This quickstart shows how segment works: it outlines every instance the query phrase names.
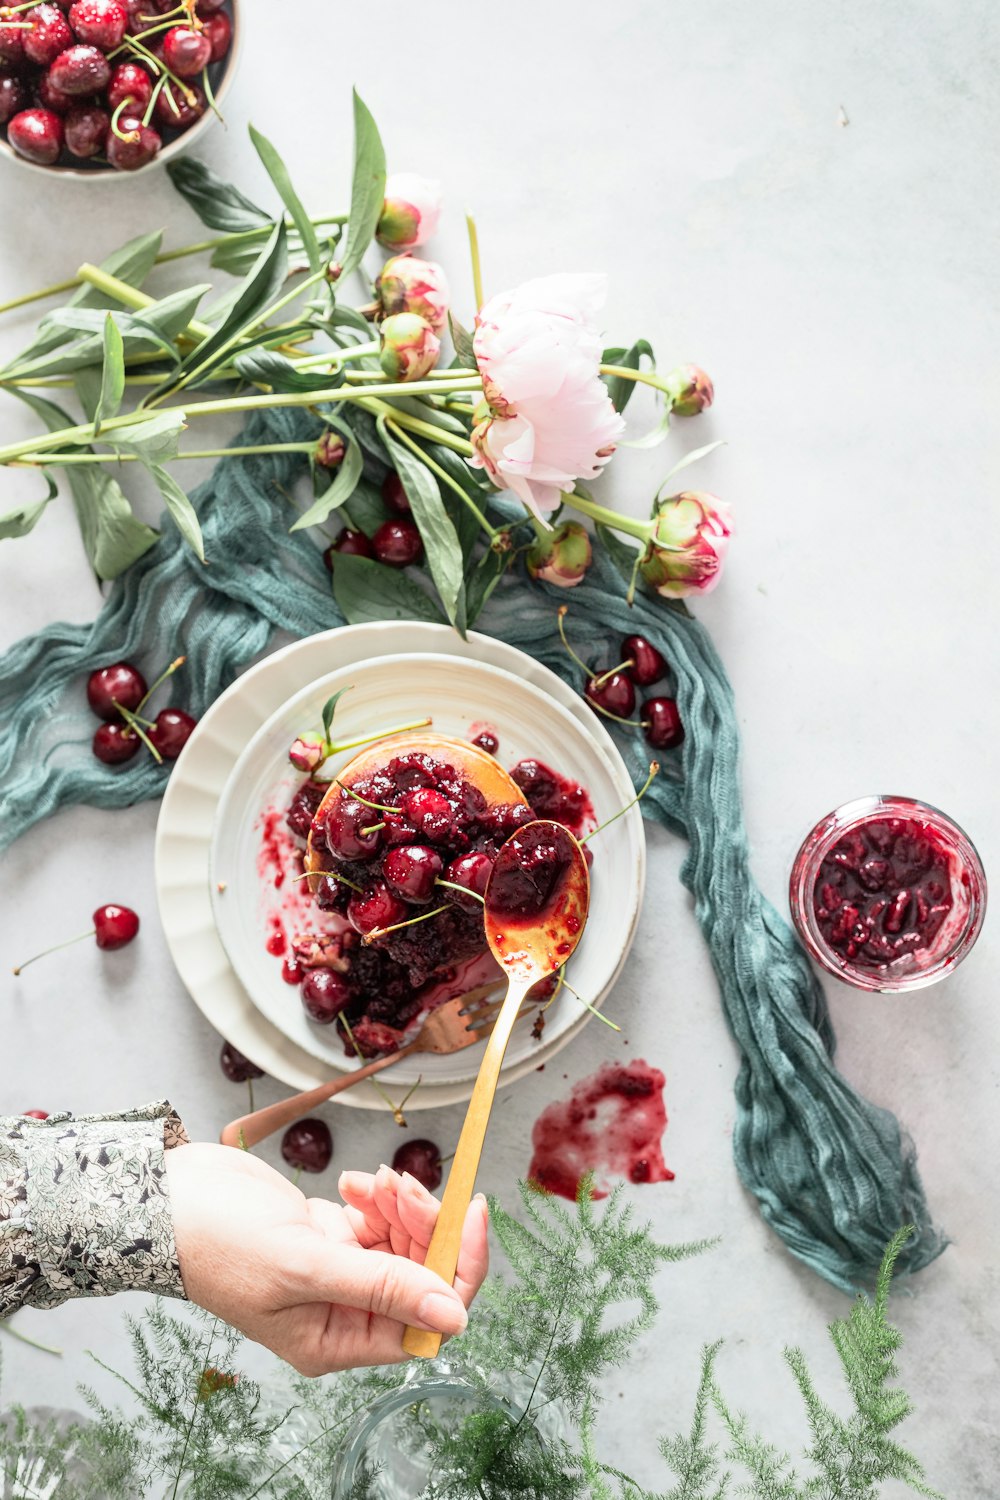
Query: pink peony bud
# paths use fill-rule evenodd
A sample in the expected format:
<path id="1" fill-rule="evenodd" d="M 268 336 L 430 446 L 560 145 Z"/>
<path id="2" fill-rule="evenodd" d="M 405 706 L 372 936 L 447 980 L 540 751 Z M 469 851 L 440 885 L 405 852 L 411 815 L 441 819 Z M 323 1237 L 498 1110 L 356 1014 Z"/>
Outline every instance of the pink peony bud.
<path id="1" fill-rule="evenodd" d="M 387 260 L 376 283 L 376 292 L 381 305 L 381 316 L 386 317 L 403 312 L 416 313 L 427 321 L 435 333 L 439 333 L 447 323 L 449 300 L 449 288 L 443 268 L 436 263 L 422 260 L 409 255 L 400 255 Z"/>
<path id="2" fill-rule="evenodd" d="M 590 535 L 583 526 L 575 522 L 564 522 L 543 537 L 539 536 L 526 554 L 526 565 L 530 576 L 564 588 L 573 588 L 581 582 L 592 564 L 593 557 Z"/>
<path id="3" fill-rule="evenodd" d="M 376 238 L 389 251 L 402 251 L 421 245 L 436 233 L 441 210 L 441 192 L 439 182 L 411 173 L 396 173 L 386 180 L 384 205 L 376 230 Z"/>
<path id="4" fill-rule="evenodd" d="M 702 492 L 684 492 L 659 502 L 649 543 L 640 565 L 643 579 L 663 597 L 682 597 L 693 594 L 710 592 L 718 582 L 727 551 L 732 528 L 730 511 L 725 503 L 710 494 Z"/>
<path id="5" fill-rule="evenodd" d="M 318 466 L 329 469 L 337 468 L 342 462 L 346 453 L 346 447 L 342 438 L 333 431 L 328 429 L 323 435 L 317 445 L 313 458 Z"/>
<path id="6" fill-rule="evenodd" d="M 712 405 L 714 398 L 714 389 L 712 381 L 705 371 L 693 364 L 687 364 L 671 372 L 665 378 L 672 402 L 672 411 L 678 415 L 686 417 L 699 415 Z"/>
<path id="7" fill-rule="evenodd" d="M 320 767 L 327 760 L 328 750 L 327 743 L 321 735 L 308 734 L 297 738 L 289 749 L 289 760 L 296 770 L 308 774 Z"/>
<path id="8" fill-rule="evenodd" d="M 440 351 L 440 342 L 427 320 L 415 313 L 402 312 L 387 317 L 380 326 L 381 340 L 380 363 L 385 376 L 391 381 L 405 381 L 418 380 L 435 367 Z"/>

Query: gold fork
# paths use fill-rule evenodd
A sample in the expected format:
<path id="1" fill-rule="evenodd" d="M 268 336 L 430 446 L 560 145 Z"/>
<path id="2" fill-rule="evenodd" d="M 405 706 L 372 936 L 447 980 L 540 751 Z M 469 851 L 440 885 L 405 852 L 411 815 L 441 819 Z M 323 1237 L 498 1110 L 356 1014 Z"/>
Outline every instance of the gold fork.
<path id="1" fill-rule="evenodd" d="M 220 1139 L 223 1145 L 249 1148 L 298 1119 L 317 1106 L 408 1056 L 419 1053 L 450 1055 L 489 1037 L 501 1009 L 501 1000 L 492 998 L 500 993 L 502 985 L 489 982 L 436 1008 L 427 1016 L 414 1040 L 393 1053 L 375 1060 L 330 1082 L 262 1108 L 229 1123 L 221 1132 Z M 526 1006 L 518 1019 L 524 1019 L 530 1011 Z"/>

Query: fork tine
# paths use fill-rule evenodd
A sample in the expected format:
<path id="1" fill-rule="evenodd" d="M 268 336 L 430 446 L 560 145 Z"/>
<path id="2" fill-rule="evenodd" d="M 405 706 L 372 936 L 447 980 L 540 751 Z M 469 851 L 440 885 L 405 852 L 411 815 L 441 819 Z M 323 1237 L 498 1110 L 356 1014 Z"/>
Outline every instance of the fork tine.
<path id="1" fill-rule="evenodd" d="M 477 1026 L 470 1025 L 465 1029 L 468 1033 L 475 1035 L 478 1040 L 489 1036 L 495 1027 L 496 1016 L 485 1023 Z M 531 1008 L 521 1009 L 514 1022 L 514 1026 L 531 1017 Z"/>
<path id="2" fill-rule="evenodd" d="M 487 1002 L 479 1002 L 462 1010 L 459 1014 L 469 1019 L 470 1024 L 477 1025 L 486 1021 L 493 1020 L 499 1015 L 504 1003 L 503 999 Z M 540 1004 L 540 1001 L 528 998 L 521 1004 L 521 1013 Z"/>

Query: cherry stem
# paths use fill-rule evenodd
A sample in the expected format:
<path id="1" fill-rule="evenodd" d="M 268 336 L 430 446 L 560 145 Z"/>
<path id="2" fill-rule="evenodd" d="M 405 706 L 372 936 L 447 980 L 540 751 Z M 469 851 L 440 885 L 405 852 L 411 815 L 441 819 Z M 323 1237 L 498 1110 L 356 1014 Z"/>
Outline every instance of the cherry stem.
<path id="1" fill-rule="evenodd" d="M 42 1352 L 59 1357 L 63 1357 L 63 1350 L 59 1348 L 42 1343 L 30 1337 L 17 1329 L 8 1321 L 3 1323 L 0 1327 L 5 1333 L 19 1341 Z"/>
<path id="2" fill-rule="evenodd" d="M 151 94 L 150 100 L 142 120 L 143 126 L 148 126 L 153 116 L 157 100 L 167 84 L 166 75 L 162 75 L 156 84 Z M 179 118 L 180 114 L 172 95 L 168 94 L 168 101 L 175 114 Z"/>
<path id="3" fill-rule="evenodd" d="M 615 714 L 603 707 L 588 696 L 587 701 L 592 709 L 607 718 L 624 726 L 645 728 L 648 727 L 648 721 L 643 721 L 629 720 Z"/>
<path id="4" fill-rule="evenodd" d="M 344 741 L 331 742 L 331 754 L 360 747 L 402 733 L 430 726 L 434 722 L 428 717 L 421 720 L 403 724 L 371 734 Z"/>
<path id="5" fill-rule="evenodd" d="M 380 812 L 393 813 L 398 813 L 400 809 L 394 806 L 380 804 L 366 799 L 337 778 L 333 778 L 337 785 L 352 799 L 367 807 Z"/>
<path id="6" fill-rule="evenodd" d="M 368 946 L 377 939 L 391 933 L 430 919 L 448 910 L 447 906 L 443 905 L 429 912 L 403 922 L 386 927 L 374 929 L 362 938 L 363 946 Z"/>
<path id="7" fill-rule="evenodd" d="M 186 656 L 182 655 L 173 661 L 160 675 L 153 683 L 139 703 L 136 712 L 138 713 L 161 684 L 187 662 Z"/>
<path id="8" fill-rule="evenodd" d="M 120 140 L 127 143 L 134 142 L 138 138 L 135 130 L 124 133 L 119 129 L 119 120 L 127 109 L 135 103 L 133 95 L 129 95 L 121 101 L 115 110 L 111 120 L 111 129 L 114 135 Z"/>
<path id="9" fill-rule="evenodd" d="M 660 765 L 656 760 L 650 763 L 648 776 L 644 784 L 634 797 L 613 815 L 588 833 L 577 842 L 581 844 L 586 843 L 592 837 L 606 828 L 639 802 L 645 795 L 660 770 Z"/>
<path id="10" fill-rule="evenodd" d="M 118 709 L 128 726 L 143 742 L 154 758 L 157 764 L 163 765 L 163 757 L 152 742 L 143 726 L 143 721 L 139 720 L 134 713 L 127 709 L 122 704 L 117 704 Z"/>
<path id="11" fill-rule="evenodd" d="M 440 878 L 435 878 L 435 884 L 461 893 L 461 894 L 472 897 L 485 907 L 485 897 L 467 887 L 451 881 Z"/>
<path id="12" fill-rule="evenodd" d="M 35 955 L 31 958 L 13 969 L 13 974 L 18 977 L 25 968 L 39 959 L 66 948 L 86 939 L 96 936 L 96 928 L 56 945 Z"/>
<path id="13" fill-rule="evenodd" d="M 302 1174 L 303 1168 L 300 1166 L 295 1169 L 291 1181 L 293 1186 L 297 1186 Z"/>
<path id="14" fill-rule="evenodd" d="M 312 871 L 306 871 L 293 877 L 293 883 L 299 881 L 312 878 L 321 879 L 327 877 L 341 883 L 357 893 L 363 894 L 363 888 L 334 871 L 321 869 Z"/>
<path id="15" fill-rule="evenodd" d="M 249 1105 L 249 1113 L 253 1113 L 255 1109 L 253 1082 L 252 1078 L 247 1077 L 247 1082 Z"/>
<path id="16" fill-rule="evenodd" d="M 564 977 L 562 982 L 565 988 L 592 1014 L 613 1030 L 620 1033 L 621 1027 L 612 1021 L 590 1002 L 583 998 L 579 993 Z"/>
<path id="17" fill-rule="evenodd" d="M 375 824 L 359 829 L 361 835 L 366 836 L 377 831 L 380 831 L 386 827 L 384 820 Z"/>
<path id="18" fill-rule="evenodd" d="M 591 669 L 573 649 L 569 643 L 565 631 L 564 619 L 568 611 L 568 606 L 564 605 L 559 607 L 557 614 L 558 628 L 562 642 L 571 659 L 587 674 L 588 678 L 592 675 Z"/>
<path id="19" fill-rule="evenodd" d="M 592 686 L 599 689 L 609 678 L 619 672 L 635 665 L 635 658 L 630 658 L 609 669 L 593 681 Z"/>

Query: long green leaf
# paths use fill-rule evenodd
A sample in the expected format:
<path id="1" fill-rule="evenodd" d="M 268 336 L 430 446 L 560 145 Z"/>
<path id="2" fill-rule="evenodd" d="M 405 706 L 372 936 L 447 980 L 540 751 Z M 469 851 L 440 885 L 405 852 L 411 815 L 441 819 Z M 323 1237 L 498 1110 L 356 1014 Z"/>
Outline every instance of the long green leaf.
<path id="1" fill-rule="evenodd" d="M 168 173 L 174 186 L 206 225 L 223 233 L 230 234 L 269 227 L 274 221 L 272 217 L 246 197 L 236 188 L 219 177 L 199 160 L 185 158 L 168 164 Z"/>
<path id="2" fill-rule="evenodd" d="M 334 556 L 333 591 L 337 604 L 348 623 L 362 623 L 381 620 L 419 620 L 443 624 L 444 618 L 431 598 L 414 582 L 403 573 L 373 560 L 346 554 L 338 554 Z"/>
<path id="3" fill-rule="evenodd" d="M 455 350 L 456 362 L 460 368 L 476 369 L 476 362 L 472 336 L 450 311 L 448 317 L 449 328 Z"/>
<path id="4" fill-rule="evenodd" d="M 307 394 L 333 388 L 343 383 L 344 375 L 342 371 L 335 373 L 315 373 L 299 370 L 294 363 L 283 356 L 272 351 L 262 350 L 250 350 L 237 356 L 233 362 L 237 370 L 248 380 L 265 384 L 280 392 Z"/>
<path id="5" fill-rule="evenodd" d="M 178 357 L 174 341 L 188 326 L 208 285 L 204 284 L 174 293 L 144 309 L 135 312 L 117 308 L 112 315 L 122 337 L 126 361 L 137 354 L 162 353 L 164 358 L 177 362 Z M 91 365 L 100 366 L 103 362 L 106 314 L 103 310 L 72 307 L 56 310 L 45 322 L 68 332 L 62 336 L 71 339 L 44 355 L 27 361 L 21 360 L 7 372 L 10 379 L 74 373 Z"/>
<path id="6" fill-rule="evenodd" d="M 357 442 L 346 426 L 333 423 L 334 430 L 338 431 L 345 440 L 346 452 L 332 483 L 297 520 L 289 530 L 295 531 L 322 524 L 333 511 L 351 498 L 361 477 L 363 469 L 363 456 Z"/>
<path id="7" fill-rule="evenodd" d="M 316 232 L 308 215 L 292 184 L 288 171 L 280 155 L 270 141 L 250 123 L 249 128 L 251 139 L 299 234 L 312 271 L 319 271 L 322 266 L 322 258 Z"/>
<path id="8" fill-rule="evenodd" d="M 355 89 L 353 94 L 354 106 L 355 150 L 351 202 L 346 248 L 341 258 L 342 274 L 345 275 L 359 267 L 372 240 L 384 203 L 386 167 L 383 145 L 373 118 Z"/>
<path id="9" fill-rule="evenodd" d="M 409 449 L 393 437 L 385 418 L 379 417 L 378 428 L 390 458 L 398 473 L 409 500 L 413 517 L 420 531 L 425 547 L 427 566 L 436 586 L 447 616 L 452 624 L 458 625 L 460 600 L 464 585 L 464 559 L 456 529 L 444 505 L 437 479 L 425 465 Z"/>
<path id="10" fill-rule="evenodd" d="M 480 559 L 467 582 L 466 599 L 468 626 L 471 628 L 511 563 L 512 554 L 500 554 L 489 548 Z"/>
<path id="11" fill-rule="evenodd" d="M 186 419 L 184 411 L 172 410 L 152 413 L 145 417 L 139 415 L 134 423 L 103 433 L 100 440 L 115 451 L 134 454 L 149 465 L 160 465 L 177 457 L 180 433 L 186 429 Z"/>
<path id="12" fill-rule="evenodd" d="M 50 474 L 44 472 L 43 476 L 49 492 L 42 501 L 24 503 L 12 510 L 0 515 L 0 539 L 12 539 L 26 535 L 32 530 L 51 501 L 57 497 L 58 489 Z"/>
<path id="13" fill-rule="evenodd" d="M 180 533 L 202 563 L 206 561 L 202 533 L 196 512 L 187 495 L 167 470 L 155 463 L 148 466 L 156 482 L 170 514 Z"/>
<path id="14" fill-rule="evenodd" d="M 124 394 L 125 386 L 125 361 L 123 340 L 112 313 L 108 312 L 105 319 L 104 338 L 104 355 L 101 386 L 94 422 L 94 438 L 98 437 L 103 421 L 118 414 Z"/>
<path id="15" fill-rule="evenodd" d="M 640 339 L 629 348 L 615 347 L 604 350 L 601 363 L 639 370 L 643 356 L 648 358 L 655 369 L 655 357 L 651 346 L 646 339 Z M 624 411 L 635 389 L 635 382 L 619 376 L 605 376 L 604 379 L 614 406 L 619 413 Z"/>

